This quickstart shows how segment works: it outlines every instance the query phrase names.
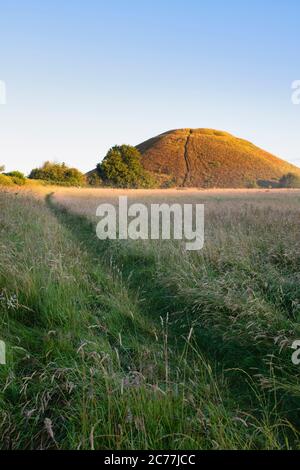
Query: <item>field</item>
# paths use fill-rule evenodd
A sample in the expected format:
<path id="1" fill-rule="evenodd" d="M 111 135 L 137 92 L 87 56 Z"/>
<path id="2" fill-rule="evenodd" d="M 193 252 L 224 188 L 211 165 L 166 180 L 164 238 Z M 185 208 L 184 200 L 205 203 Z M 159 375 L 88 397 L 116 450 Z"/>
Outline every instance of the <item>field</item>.
<path id="1" fill-rule="evenodd" d="M 300 238 L 299 234 L 300 190 L 230 190 L 200 191 L 194 190 L 136 191 L 48 188 L 0 189 L 0 339 L 6 342 L 7 364 L 0 367 L 0 448 L 8 449 L 300 449 L 300 367 L 292 364 L 292 343 L 300 337 Z M 149 203 L 155 201 L 205 203 L 205 247 L 199 252 L 186 252 L 180 242 L 158 241 L 98 241 L 95 230 L 95 209 L 101 201 L 116 201 L 119 194 L 126 194 L 130 199 Z"/>

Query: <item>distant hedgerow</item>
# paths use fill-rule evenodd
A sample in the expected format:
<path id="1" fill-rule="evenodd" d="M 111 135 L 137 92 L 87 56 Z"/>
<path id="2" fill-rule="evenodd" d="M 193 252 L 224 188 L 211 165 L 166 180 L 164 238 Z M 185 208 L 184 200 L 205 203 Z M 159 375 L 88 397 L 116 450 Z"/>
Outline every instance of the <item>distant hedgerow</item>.
<path id="1" fill-rule="evenodd" d="M 3 174 L 0 174 L 0 186 L 10 186 L 14 184 L 11 178 L 10 177 Z"/>
<path id="2" fill-rule="evenodd" d="M 11 171 L 13 172 L 5 173 L 6 176 L 10 177 L 13 183 L 19 185 L 25 185 L 26 183 L 26 178 L 24 174 L 22 172 L 18 171 Z"/>
<path id="3" fill-rule="evenodd" d="M 0 165 L 0 186 L 9 186 L 16 185 L 20 186 L 26 184 L 26 178 L 24 174 L 19 171 L 14 171 L 6 173 L 4 173 L 5 169 L 5 165 Z"/>
<path id="4" fill-rule="evenodd" d="M 299 176 L 296 174 L 292 173 L 288 173 L 288 174 L 282 176 L 282 177 L 279 182 L 280 187 L 285 188 L 300 188 L 300 176 Z"/>
<path id="5" fill-rule="evenodd" d="M 70 168 L 64 163 L 52 163 L 48 161 L 43 164 L 43 167 L 37 168 L 32 170 L 29 176 L 30 179 L 37 179 L 46 181 L 53 184 L 62 184 L 68 186 L 81 186 L 85 184 L 85 177 L 78 169 L 74 168 Z"/>

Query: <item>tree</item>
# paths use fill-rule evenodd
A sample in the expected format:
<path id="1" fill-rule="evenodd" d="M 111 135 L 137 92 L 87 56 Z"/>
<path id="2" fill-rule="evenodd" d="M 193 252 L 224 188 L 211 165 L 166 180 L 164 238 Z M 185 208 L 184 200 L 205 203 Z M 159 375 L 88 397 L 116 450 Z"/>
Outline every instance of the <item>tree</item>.
<path id="1" fill-rule="evenodd" d="M 4 172 L 5 170 L 5 166 L 4 165 L 0 165 L 0 173 Z"/>
<path id="2" fill-rule="evenodd" d="M 103 185 L 103 182 L 98 173 L 98 171 L 93 171 L 86 175 L 87 182 L 90 186 L 99 187 Z"/>
<path id="3" fill-rule="evenodd" d="M 31 179 L 38 179 L 46 181 L 50 183 L 67 185 L 68 186 L 81 186 L 85 184 L 85 177 L 80 171 L 75 168 L 71 168 L 67 167 L 65 163 L 53 163 L 48 161 L 43 164 L 43 167 L 33 169 L 28 177 Z"/>
<path id="4" fill-rule="evenodd" d="M 101 179 L 107 183 L 126 188 L 150 187 L 152 183 L 150 175 L 145 171 L 142 165 L 140 152 L 134 147 L 127 145 L 122 145 L 120 146 L 115 146 L 110 149 L 102 162 L 97 165 L 97 170 Z"/>
<path id="5" fill-rule="evenodd" d="M 287 174 L 282 176 L 282 177 L 279 182 L 280 187 L 285 188 L 300 188 L 300 175 L 293 173 L 289 173 Z"/>

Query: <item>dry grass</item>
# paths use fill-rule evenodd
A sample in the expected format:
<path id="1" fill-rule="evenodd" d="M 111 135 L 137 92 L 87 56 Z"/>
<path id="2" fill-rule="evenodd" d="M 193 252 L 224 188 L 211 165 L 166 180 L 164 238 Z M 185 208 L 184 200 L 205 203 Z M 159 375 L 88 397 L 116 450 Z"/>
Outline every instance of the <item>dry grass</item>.
<path id="1" fill-rule="evenodd" d="M 100 203 L 106 202 L 117 204 L 119 196 L 127 196 L 130 201 L 136 201 L 148 204 L 152 202 L 162 202 L 173 203 L 171 202 L 205 204 L 207 210 L 212 209 L 226 210 L 226 211 L 246 205 L 252 204 L 259 206 L 288 209 L 292 207 L 297 208 L 300 200 L 300 189 L 293 189 L 220 189 L 200 190 L 191 188 L 187 189 L 146 190 L 110 189 L 103 188 L 97 189 L 77 188 L 55 188 L 53 191 L 53 198 L 55 202 L 65 207 L 69 210 L 75 213 L 95 218 L 96 209 Z M 48 191 L 43 188 L 39 189 L 40 195 Z"/>
<path id="2" fill-rule="evenodd" d="M 162 134 L 143 143 L 137 147 L 143 155 L 143 164 L 147 170 L 155 173 L 162 182 L 171 181 L 176 186 L 182 185 L 190 187 L 223 187 L 227 188 L 238 187 L 245 187 L 259 180 L 269 182 L 277 180 L 288 172 L 300 173 L 298 168 L 280 159 L 244 140 L 235 137 L 227 133 L 208 129 L 179 129 Z"/>

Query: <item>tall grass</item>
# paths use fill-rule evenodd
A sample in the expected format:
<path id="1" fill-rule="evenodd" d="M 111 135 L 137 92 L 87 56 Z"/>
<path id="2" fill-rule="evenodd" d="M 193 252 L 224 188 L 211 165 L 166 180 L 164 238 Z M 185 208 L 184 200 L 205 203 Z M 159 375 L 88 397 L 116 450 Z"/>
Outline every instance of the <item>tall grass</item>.
<path id="1" fill-rule="evenodd" d="M 0 193 L 0 338 L 7 343 L 7 366 L 0 366 L 0 427 L 2 448 L 25 449 L 280 449 L 299 448 L 299 371 L 290 363 L 289 343 L 299 335 L 298 285 L 299 253 L 297 208 L 292 207 L 291 212 L 244 207 L 231 214 L 222 207 L 211 212 L 205 250 L 199 254 L 186 254 L 179 245 L 143 243 L 100 242 L 96 239 L 94 225 L 84 217 L 67 212 L 54 204 L 24 194 Z"/>

